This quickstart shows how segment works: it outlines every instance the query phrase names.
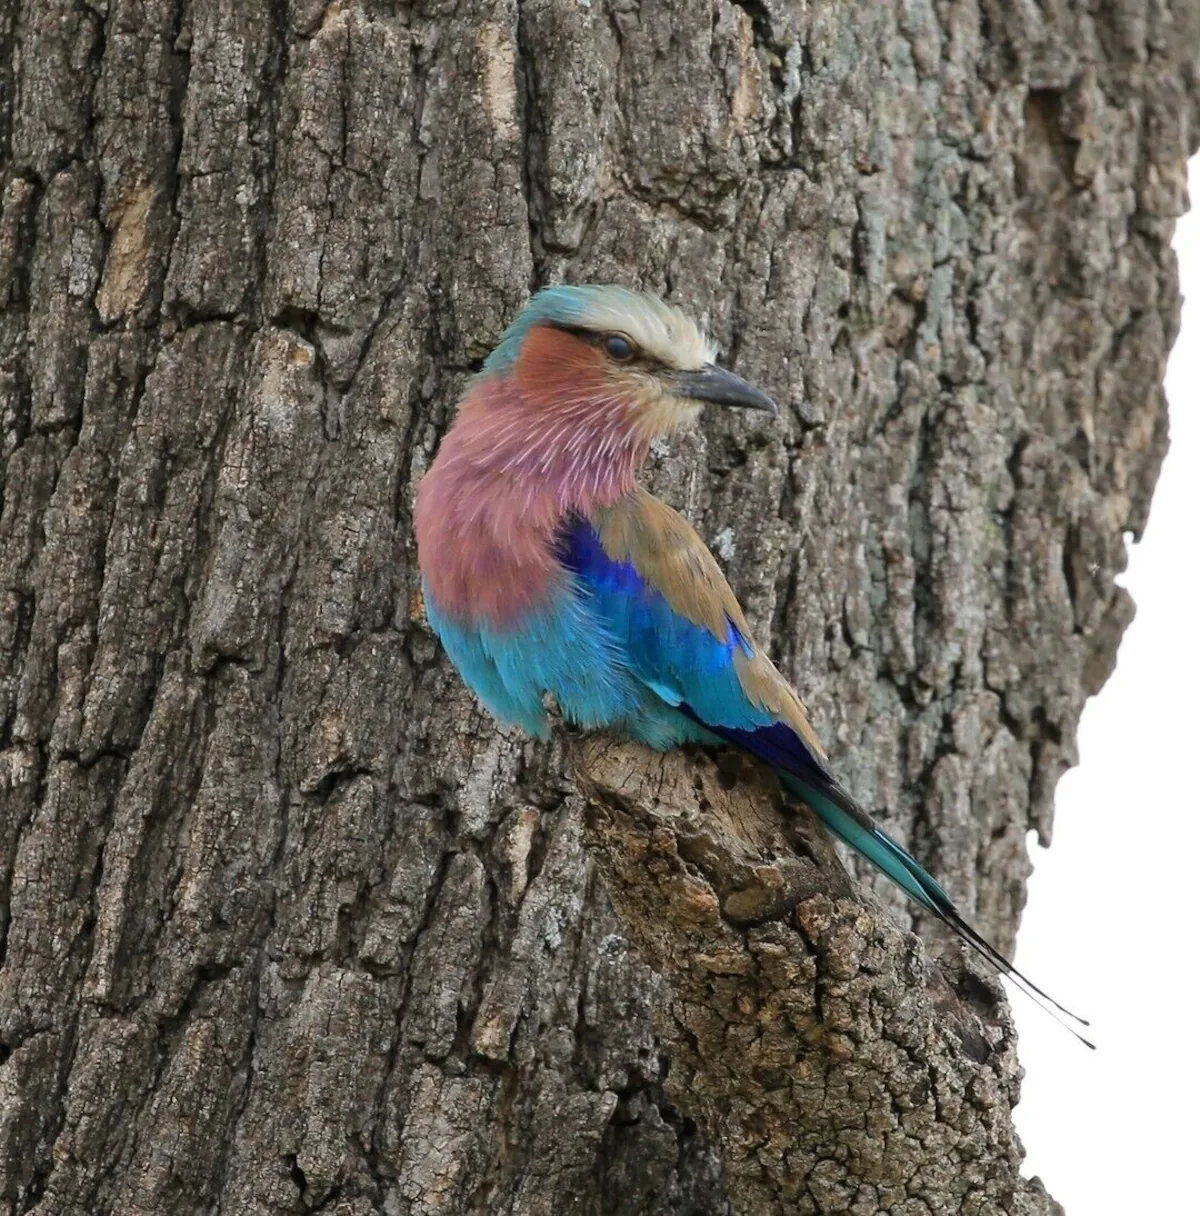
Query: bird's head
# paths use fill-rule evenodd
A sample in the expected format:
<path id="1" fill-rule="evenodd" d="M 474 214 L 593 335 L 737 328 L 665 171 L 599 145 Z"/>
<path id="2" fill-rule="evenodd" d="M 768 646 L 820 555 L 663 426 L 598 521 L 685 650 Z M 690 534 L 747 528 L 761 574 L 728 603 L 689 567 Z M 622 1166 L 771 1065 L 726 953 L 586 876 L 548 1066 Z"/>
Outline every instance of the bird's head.
<path id="1" fill-rule="evenodd" d="M 485 376 L 494 372 L 509 377 L 525 405 L 543 415 L 546 425 L 567 428 L 573 423 L 590 432 L 600 423 L 623 430 L 639 447 L 694 420 L 704 404 L 778 412 L 772 399 L 745 380 L 714 364 L 715 349 L 685 313 L 652 295 L 613 286 L 554 286 L 539 292 L 517 318 L 485 363 Z"/>

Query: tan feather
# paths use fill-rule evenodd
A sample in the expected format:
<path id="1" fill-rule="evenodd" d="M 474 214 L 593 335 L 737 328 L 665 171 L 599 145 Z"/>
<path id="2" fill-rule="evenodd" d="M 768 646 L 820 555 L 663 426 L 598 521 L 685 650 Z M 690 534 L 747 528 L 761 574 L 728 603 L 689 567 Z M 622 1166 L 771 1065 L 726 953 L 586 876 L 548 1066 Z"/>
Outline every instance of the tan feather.
<path id="1" fill-rule="evenodd" d="M 755 706 L 769 711 L 791 726 L 815 755 L 825 761 L 826 754 L 802 701 L 753 639 L 745 615 L 718 564 L 694 528 L 681 515 L 639 486 L 612 506 L 597 513 L 594 522 L 602 546 L 611 560 L 631 564 L 637 572 L 663 595 L 674 610 L 723 641 L 729 637 L 728 622 L 732 622 L 753 652 L 748 655 L 740 649 L 734 653 L 734 667 L 744 691 Z"/>

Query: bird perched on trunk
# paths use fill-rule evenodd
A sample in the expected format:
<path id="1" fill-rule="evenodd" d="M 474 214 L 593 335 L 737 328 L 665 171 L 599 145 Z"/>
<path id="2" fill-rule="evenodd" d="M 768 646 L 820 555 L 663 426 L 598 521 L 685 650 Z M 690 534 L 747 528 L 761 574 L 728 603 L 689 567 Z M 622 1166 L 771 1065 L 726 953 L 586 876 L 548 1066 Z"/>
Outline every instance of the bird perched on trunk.
<path id="1" fill-rule="evenodd" d="M 544 695 L 550 693 L 564 717 L 584 728 L 602 728 L 664 750 L 687 742 L 735 744 L 773 767 L 785 788 L 812 808 L 836 837 L 855 849 L 1007 976 L 1050 1001 L 964 920 L 941 885 L 870 817 L 836 778 L 799 697 L 753 638 L 745 616 L 715 560 L 689 522 L 634 481 L 653 440 L 694 421 L 704 404 L 777 412 L 768 395 L 714 363 L 714 349 L 687 315 L 653 296 L 612 286 L 562 286 L 540 291 L 512 325 L 470 386 L 416 498 L 415 523 L 427 617 L 464 679 L 494 716 L 542 737 L 549 731 Z"/>

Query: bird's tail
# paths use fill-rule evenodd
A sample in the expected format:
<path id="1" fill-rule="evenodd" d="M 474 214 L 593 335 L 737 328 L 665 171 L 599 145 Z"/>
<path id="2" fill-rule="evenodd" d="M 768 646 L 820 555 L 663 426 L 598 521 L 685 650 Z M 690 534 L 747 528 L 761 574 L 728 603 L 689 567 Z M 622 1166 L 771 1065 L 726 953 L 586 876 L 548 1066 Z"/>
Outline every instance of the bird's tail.
<path id="1" fill-rule="evenodd" d="M 803 782 L 790 773 L 782 772 L 779 776 L 785 788 L 805 802 L 815 812 L 834 835 L 862 855 L 922 906 L 944 923 L 973 950 L 1014 983 L 1085 1045 L 1093 1049 L 1095 1045 L 1078 1032 L 1066 1019 L 1087 1027 L 1088 1022 L 1061 1005 L 1021 973 L 1002 953 L 967 922 L 944 889 L 911 855 L 881 829 L 867 812 L 835 782 L 822 783 L 822 788 Z"/>

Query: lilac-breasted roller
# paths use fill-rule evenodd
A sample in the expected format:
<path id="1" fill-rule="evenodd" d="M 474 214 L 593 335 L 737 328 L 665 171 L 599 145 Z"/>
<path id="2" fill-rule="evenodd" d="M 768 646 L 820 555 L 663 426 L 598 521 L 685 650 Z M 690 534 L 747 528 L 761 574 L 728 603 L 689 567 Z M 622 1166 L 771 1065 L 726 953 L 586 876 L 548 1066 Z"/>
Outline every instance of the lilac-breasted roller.
<path id="1" fill-rule="evenodd" d="M 861 807 L 834 775 L 802 701 L 752 636 L 742 609 L 709 550 L 687 520 L 635 483 L 652 441 L 694 421 L 704 404 L 777 412 L 769 396 L 713 362 L 715 351 L 687 315 L 650 295 L 610 286 L 553 287 L 539 293 L 513 323 L 468 389 L 432 466 L 416 491 L 415 524 L 427 617 L 464 679 L 494 716 L 543 737 L 550 729 L 544 706 L 549 692 L 565 718 L 585 728 L 603 728 L 663 750 L 687 742 L 735 744 L 773 767 L 785 788 L 812 808 L 836 837 L 855 849 L 1001 971 L 1038 995 L 1045 996 L 963 918 L 942 886 Z"/>

